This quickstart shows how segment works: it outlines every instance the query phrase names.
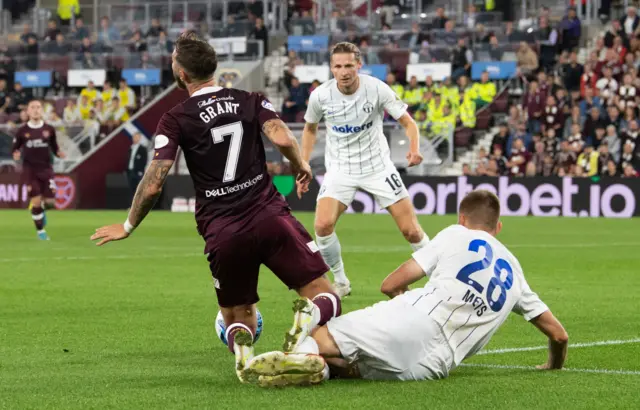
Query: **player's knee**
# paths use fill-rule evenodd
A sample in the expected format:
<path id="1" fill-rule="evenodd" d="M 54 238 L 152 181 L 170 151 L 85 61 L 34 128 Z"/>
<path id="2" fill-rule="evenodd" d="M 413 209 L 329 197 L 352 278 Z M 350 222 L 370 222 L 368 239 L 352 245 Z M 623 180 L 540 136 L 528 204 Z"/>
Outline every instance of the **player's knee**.
<path id="1" fill-rule="evenodd" d="M 410 243 L 417 243 L 421 241 L 423 236 L 423 232 L 422 231 L 418 226 L 411 225 L 409 226 L 403 227 L 402 226 L 401 231 L 406 240 Z"/>
<path id="2" fill-rule="evenodd" d="M 328 218 L 319 218 L 315 221 L 314 228 L 317 236 L 321 236 L 322 237 L 331 235 L 334 231 L 335 225 L 335 221 Z"/>

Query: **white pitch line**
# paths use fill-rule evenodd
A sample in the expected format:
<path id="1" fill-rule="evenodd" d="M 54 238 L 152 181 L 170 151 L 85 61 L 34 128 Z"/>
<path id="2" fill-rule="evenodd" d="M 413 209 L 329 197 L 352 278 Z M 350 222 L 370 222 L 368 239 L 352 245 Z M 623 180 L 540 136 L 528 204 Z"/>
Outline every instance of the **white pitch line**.
<path id="1" fill-rule="evenodd" d="M 610 340 L 579 343 L 569 343 L 569 349 L 582 348 L 588 347 L 603 346 L 630 344 L 640 343 L 640 338 L 634 338 L 636 339 L 618 340 Z M 544 350 L 548 349 L 548 346 L 539 346 L 515 348 L 507 348 L 478 351 L 477 355 L 502 354 L 508 353 Z"/>
<path id="2" fill-rule="evenodd" d="M 561 371 L 583 373 L 603 374 L 624 375 L 640 375 L 640 371 L 628 370 L 595 369 L 575 368 L 565 368 Z M 464 363 L 459 366 L 468 367 L 486 368 L 501 369 L 512 369 L 536 371 L 542 371 L 532 366 L 506 365 L 487 364 Z"/>

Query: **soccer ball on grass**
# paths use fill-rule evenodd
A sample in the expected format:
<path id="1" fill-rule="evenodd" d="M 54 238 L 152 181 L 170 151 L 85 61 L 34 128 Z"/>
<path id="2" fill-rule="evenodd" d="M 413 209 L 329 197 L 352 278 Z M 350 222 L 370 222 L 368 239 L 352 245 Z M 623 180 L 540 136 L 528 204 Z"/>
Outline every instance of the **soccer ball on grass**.
<path id="1" fill-rule="evenodd" d="M 221 311 L 219 311 L 216 317 L 215 323 L 215 327 L 216 333 L 220 340 L 226 345 L 228 345 L 226 338 L 226 332 L 227 328 Z M 256 308 L 257 324 L 256 331 L 254 337 L 254 343 L 258 341 L 262 332 L 263 328 L 263 319 L 259 309 Z"/>

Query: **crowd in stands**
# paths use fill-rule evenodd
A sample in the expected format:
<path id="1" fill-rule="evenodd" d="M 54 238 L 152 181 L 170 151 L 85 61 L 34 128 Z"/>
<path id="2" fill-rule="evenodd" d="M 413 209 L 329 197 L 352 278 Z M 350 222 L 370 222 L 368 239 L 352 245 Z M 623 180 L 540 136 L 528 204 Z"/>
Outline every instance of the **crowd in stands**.
<path id="1" fill-rule="evenodd" d="M 525 79 L 528 87 L 521 104 L 510 107 L 508 120 L 499 127 L 488 152 L 482 148 L 473 164 L 465 164 L 463 170 L 464 175 L 496 176 L 500 175 L 517 176 L 637 177 L 640 170 L 640 121 L 638 117 L 640 100 L 640 27 L 635 8 L 630 7 L 623 19 L 611 21 L 606 30 L 595 42 L 595 48 L 589 52 L 585 64 L 579 63 L 576 49 L 558 49 L 557 60 Z"/>

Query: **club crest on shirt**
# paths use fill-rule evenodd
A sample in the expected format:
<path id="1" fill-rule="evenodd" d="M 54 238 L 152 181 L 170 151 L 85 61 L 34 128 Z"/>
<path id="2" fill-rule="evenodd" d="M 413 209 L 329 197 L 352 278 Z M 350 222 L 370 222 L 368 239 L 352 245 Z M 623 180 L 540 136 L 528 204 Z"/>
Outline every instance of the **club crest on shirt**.
<path id="1" fill-rule="evenodd" d="M 274 107 L 271 102 L 267 101 L 268 100 L 263 100 L 261 103 L 262 107 L 263 107 L 266 109 L 270 110 L 274 112 L 276 112 L 275 108 Z"/>
<path id="2" fill-rule="evenodd" d="M 43 138 L 49 138 L 50 134 L 49 131 L 45 131 L 47 130 L 43 131 L 42 136 L 43 134 Z"/>
<path id="3" fill-rule="evenodd" d="M 373 104 L 369 102 L 366 102 L 363 107 L 363 111 L 368 114 L 372 112 L 374 108 Z"/>
<path id="4" fill-rule="evenodd" d="M 26 133 L 25 136 L 25 138 L 30 138 L 30 133 Z"/>

